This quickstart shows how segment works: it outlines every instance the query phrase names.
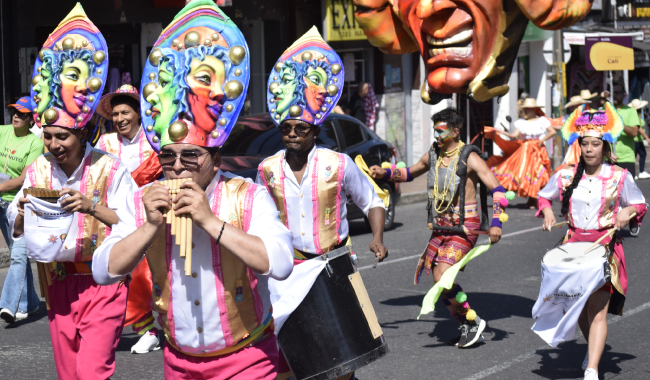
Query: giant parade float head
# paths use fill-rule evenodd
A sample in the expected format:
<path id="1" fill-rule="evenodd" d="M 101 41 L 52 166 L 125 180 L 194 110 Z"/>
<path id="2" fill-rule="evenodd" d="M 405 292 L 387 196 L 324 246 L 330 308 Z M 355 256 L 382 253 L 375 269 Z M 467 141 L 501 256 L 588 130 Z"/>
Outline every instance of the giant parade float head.
<path id="1" fill-rule="evenodd" d="M 483 101 L 506 94 L 509 90 L 507 83 L 529 20 L 542 29 L 553 30 L 569 27 L 582 19 L 590 10 L 593 1 L 587 0 L 353 0 L 356 7 L 355 17 L 372 44 L 388 54 L 401 54 L 419 51 L 425 63 L 427 79 L 421 91 L 423 101 L 431 103 L 431 93 L 445 94 L 462 93 L 477 101 Z"/>
<path id="2" fill-rule="evenodd" d="M 174 143 L 191 144 L 206 147 L 221 147 L 228 137 L 244 104 L 250 76 L 250 61 L 248 48 L 243 35 L 234 23 L 210 0 L 193 0 L 188 3 L 165 29 L 155 43 L 144 68 L 141 87 L 141 115 L 146 135 L 154 150 L 159 151 L 163 146 Z"/>
<path id="3" fill-rule="evenodd" d="M 50 35 L 37 56 L 33 71 L 31 92 L 33 116 L 37 124 L 44 127 L 49 125 L 81 130 L 92 116 L 100 100 L 107 76 L 108 68 L 107 46 L 105 39 L 97 28 L 87 17 L 81 5 L 78 3 Z"/>

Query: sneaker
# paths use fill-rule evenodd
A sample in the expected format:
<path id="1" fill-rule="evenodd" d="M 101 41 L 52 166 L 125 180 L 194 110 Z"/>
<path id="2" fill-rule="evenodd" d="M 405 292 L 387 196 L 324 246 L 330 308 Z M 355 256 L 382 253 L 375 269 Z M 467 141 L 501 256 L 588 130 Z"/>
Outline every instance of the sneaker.
<path id="1" fill-rule="evenodd" d="M 465 323 L 459 327 L 460 333 L 458 337 L 457 336 L 458 342 L 455 343 L 455 346 L 463 347 L 467 343 L 467 339 L 468 333 L 471 327 L 469 324 Z"/>
<path id="2" fill-rule="evenodd" d="M 159 344 L 159 340 L 157 336 L 146 331 L 139 340 L 131 349 L 131 354 L 144 354 L 155 350 L 159 350 L 160 348 Z"/>
<path id="3" fill-rule="evenodd" d="M 0 310 L 0 318 L 1 318 L 7 323 L 14 323 L 15 321 L 15 316 L 9 309 L 3 308 L 4 309 Z"/>
<path id="4" fill-rule="evenodd" d="M 461 331 L 458 336 L 448 341 L 447 342 L 448 345 L 453 346 L 458 346 L 458 344 L 463 334 L 463 332 Z M 458 329 L 460 329 L 463 327 L 461 326 L 462 327 Z"/>
<path id="5" fill-rule="evenodd" d="M 629 224 L 630 232 L 632 236 L 638 236 L 640 229 L 640 227 L 636 221 L 632 220 L 630 220 Z"/>
<path id="6" fill-rule="evenodd" d="M 589 361 L 588 354 L 588 350 L 587 352 L 584 359 L 581 367 L 583 371 L 586 371 L 588 366 Z"/>
<path id="7" fill-rule="evenodd" d="M 466 335 L 466 339 L 463 345 L 462 343 L 462 337 L 458 347 L 463 348 L 469 347 L 479 341 L 486 326 L 486 322 L 477 316 L 474 325 L 462 325 L 464 326 L 468 326 L 469 330 Z"/>
<path id="8" fill-rule="evenodd" d="M 31 314 L 35 313 L 40 310 L 38 309 L 41 307 L 37 306 L 36 308 L 32 310 L 25 313 L 26 312 L 22 312 L 18 311 L 15 316 L 15 322 L 17 322 L 25 319 Z"/>
<path id="9" fill-rule="evenodd" d="M 597 371 L 595 369 L 591 368 L 590 368 L 586 370 L 584 374 L 584 380 L 599 380 Z"/>
<path id="10" fill-rule="evenodd" d="M 650 174 L 644 171 L 640 173 L 639 172 L 638 178 L 641 179 L 650 179 Z"/>

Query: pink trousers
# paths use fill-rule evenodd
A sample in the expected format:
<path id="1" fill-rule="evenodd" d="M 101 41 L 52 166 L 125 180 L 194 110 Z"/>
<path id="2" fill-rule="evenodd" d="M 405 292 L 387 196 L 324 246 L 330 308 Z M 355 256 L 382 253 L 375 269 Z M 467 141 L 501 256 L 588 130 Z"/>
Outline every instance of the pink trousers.
<path id="1" fill-rule="evenodd" d="M 275 380 L 277 374 L 278 352 L 275 334 L 269 339 L 265 340 L 251 347 L 246 347 L 227 355 L 212 357 L 196 357 L 184 354 L 167 344 L 164 345 L 163 354 L 165 380 L 188 379 L 223 380 L 228 379 L 249 380 Z"/>
<path id="2" fill-rule="evenodd" d="M 48 287 L 50 303 L 48 315 L 52 345 L 58 378 L 62 380 L 75 379 L 107 379 L 114 374 L 115 366 L 115 351 L 123 329 L 128 293 L 128 282 L 104 286 L 98 285 L 90 275 L 67 275 L 61 282 L 57 277 L 53 277 L 52 286 Z"/>

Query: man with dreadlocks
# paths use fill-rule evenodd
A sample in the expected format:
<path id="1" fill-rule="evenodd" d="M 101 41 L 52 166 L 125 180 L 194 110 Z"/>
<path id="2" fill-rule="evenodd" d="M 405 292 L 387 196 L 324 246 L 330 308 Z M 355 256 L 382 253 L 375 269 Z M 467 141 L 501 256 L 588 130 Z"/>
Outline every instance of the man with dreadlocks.
<path id="1" fill-rule="evenodd" d="M 417 267 L 415 278 L 415 285 L 419 282 L 422 272 L 431 273 L 434 265 L 433 276 L 435 283 L 439 282 L 442 276 L 450 267 L 459 262 L 475 247 L 479 233 L 487 229 L 487 217 L 482 222 L 478 211 L 476 185 L 481 181 L 483 216 L 487 214 L 486 195 L 486 187 L 491 190 L 494 203 L 492 222 L 488 232 L 491 244 L 495 244 L 500 240 L 502 221 L 506 221 L 507 217 L 503 212 L 507 203 L 504 190 L 480 156 L 480 151 L 473 145 L 466 145 L 459 140 L 460 130 L 464 123 L 461 113 L 453 109 L 446 109 L 432 116 L 436 141 L 428 152 L 414 165 L 408 168 L 384 169 L 378 166 L 371 166 L 370 171 L 372 178 L 382 178 L 394 182 L 408 182 L 421 175 L 427 173 L 428 177 L 430 222 L 429 228 L 433 230 L 429 243 Z M 454 282 L 452 287 L 443 291 L 440 296 L 452 315 L 461 324 L 459 336 L 449 343 L 461 348 L 471 346 L 482 338 L 482 332 L 486 326 L 486 321 L 478 317 L 468 304 L 466 295 L 459 284 Z"/>
<path id="2" fill-rule="evenodd" d="M 544 217 L 543 229 L 550 231 L 556 220 L 550 205 L 553 200 L 562 202 L 561 212 L 570 226 L 563 243 L 580 242 L 595 242 L 607 234 L 612 227 L 624 228 L 631 220 L 639 225 L 647 209 L 643 195 L 634 182 L 633 176 L 625 169 L 604 162 L 604 158 L 611 155 L 611 144 L 615 143 L 623 131 L 625 125 L 621 117 L 610 103 L 606 103 L 604 109 L 586 111 L 584 105 L 577 109 L 568 117 L 562 128 L 562 136 L 570 145 L 577 139 L 582 153 L 577 166 L 567 166 L 555 174 L 538 195 L 538 217 Z M 602 245 L 609 246 L 613 238 L 613 259 L 609 260 L 611 280 L 591 294 L 576 321 L 588 343 L 588 351 L 582 365 L 585 380 L 598 380 L 597 370 L 607 337 L 607 313 L 622 314 L 627 288 L 627 277 L 624 252 L 620 239 L 610 236 L 601 241 Z M 532 314 L 537 320 L 537 324 L 548 330 L 551 324 L 548 315 L 540 311 L 544 303 L 538 300 Z M 558 324 L 569 325 L 573 319 L 573 326 L 565 326 L 562 330 L 574 332 L 576 319 L 570 318 L 570 309 Z"/>

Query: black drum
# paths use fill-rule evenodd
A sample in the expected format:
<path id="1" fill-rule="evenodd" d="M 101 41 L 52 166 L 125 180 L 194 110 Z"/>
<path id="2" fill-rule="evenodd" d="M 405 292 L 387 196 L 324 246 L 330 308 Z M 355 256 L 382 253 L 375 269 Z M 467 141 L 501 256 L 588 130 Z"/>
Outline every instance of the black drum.
<path id="1" fill-rule="evenodd" d="M 311 260 L 328 260 L 328 264 L 320 274 L 306 297 L 284 324 L 278 336 L 278 341 L 292 372 L 296 379 L 325 380 L 334 379 L 354 371 L 386 355 L 389 350 L 360 276 L 350 257 L 350 247 L 345 247 Z"/>

